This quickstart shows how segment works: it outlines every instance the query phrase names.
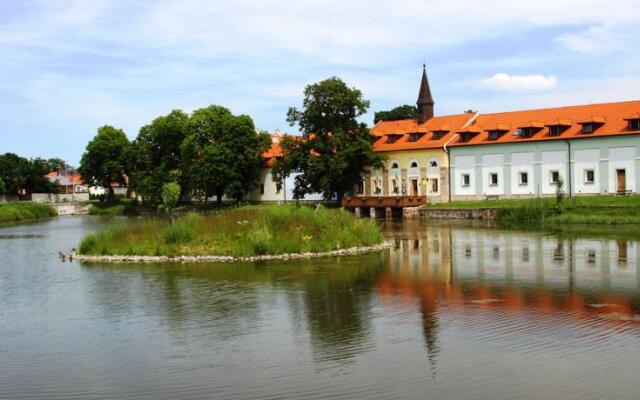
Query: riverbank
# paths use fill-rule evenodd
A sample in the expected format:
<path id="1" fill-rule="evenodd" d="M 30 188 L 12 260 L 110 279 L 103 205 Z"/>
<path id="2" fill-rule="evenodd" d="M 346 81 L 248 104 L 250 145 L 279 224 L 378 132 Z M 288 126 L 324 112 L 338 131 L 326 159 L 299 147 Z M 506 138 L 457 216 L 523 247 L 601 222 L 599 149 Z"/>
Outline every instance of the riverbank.
<path id="1" fill-rule="evenodd" d="M 6 223 L 40 219 L 53 217 L 57 215 L 56 211 L 50 207 L 43 205 L 34 203 L 22 202 L 11 202 L 13 203 L 0 204 L 0 223 Z"/>
<path id="2" fill-rule="evenodd" d="M 476 210 L 495 210 L 495 212 L 485 212 L 484 214 L 494 216 L 497 221 L 503 224 L 525 224 L 532 223 L 548 225 L 573 224 L 600 225 L 640 225 L 640 196 L 586 196 L 566 198 L 558 203 L 555 198 L 518 199 L 469 201 L 459 201 L 430 205 L 425 209 L 434 210 L 462 210 L 461 215 L 468 215 L 463 211 Z"/>
<path id="3" fill-rule="evenodd" d="M 359 219 L 344 211 L 293 205 L 274 206 L 250 206 L 216 211 L 203 215 L 192 213 L 178 218 L 173 222 L 167 219 L 148 219 L 113 225 L 99 232 L 86 235 L 79 247 L 79 256 L 152 256 L 156 257 L 199 256 L 247 257 L 318 253 L 324 253 L 349 249 L 368 248 L 383 244 L 382 234 L 375 222 L 365 219 Z"/>

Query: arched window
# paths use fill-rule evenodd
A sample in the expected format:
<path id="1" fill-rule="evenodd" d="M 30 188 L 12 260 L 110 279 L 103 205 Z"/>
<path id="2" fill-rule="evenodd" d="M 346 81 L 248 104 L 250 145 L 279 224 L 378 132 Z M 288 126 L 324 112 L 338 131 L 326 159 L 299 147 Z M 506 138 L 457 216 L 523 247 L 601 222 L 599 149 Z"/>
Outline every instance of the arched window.
<path id="1" fill-rule="evenodd" d="M 394 169 L 395 169 L 399 168 L 398 163 L 394 163 L 396 162 L 393 163 L 391 168 Z"/>
<path id="2" fill-rule="evenodd" d="M 417 162 L 413 161 L 410 166 L 412 168 L 417 168 L 418 166 Z"/>
<path id="3" fill-rule="evenodd" d="M 429 166 L 433 168 L 437 167 L 438 165 L 436 161 L 435 160 L 431 160 L 429 163 Z"/>

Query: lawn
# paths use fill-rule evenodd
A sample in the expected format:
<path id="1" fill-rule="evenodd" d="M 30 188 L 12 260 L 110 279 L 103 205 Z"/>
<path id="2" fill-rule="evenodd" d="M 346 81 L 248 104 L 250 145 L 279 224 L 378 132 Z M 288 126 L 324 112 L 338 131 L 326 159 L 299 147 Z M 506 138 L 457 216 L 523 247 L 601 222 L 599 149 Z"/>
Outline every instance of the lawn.
<path id="1" fill-rule="evenodd" d="M 13 203 L 0 204 L 0 223 L 13 222 L 38 219 L 43 218 L 53 217 L 57 215 L 56 211 L 50 207 L 35 203 L 21 202 L 11 202 Z"/>
<path id="2" fill-rule="evenodd" d="M 358 218 L 345 211 L 315 207 L 288 205 L 274 206 L 250 206 L 214 211 L 203 215 L 191 213 L 172 221 L 164 218 L 140 219 L 113 225 L 99 232 L 89 234 L 80 242 L 79 253 L 89 255 L 131 255 L 176 256 L 216 255 L 245 256 L 307 252 L 322 252 L 352 247 L 376 245 L 383 241 L 382 233 L 374 221 Z"/>
<path id="3" fill-rule="evenodd" d="M 565 198 L 561 202 L 557 202 L 555 198 L 519 199 L 468 201 L 459 201 L 429 205 L 428 208 L 450 209 L 497 208 L 498 212 L 498 218 L 501 223 L 510 224 L 535 223 L 541 223 L 545 225 L 562 224 L 620 225 L 631 225 L 640 224 L 640 196 L 586 196 L 580 197 Z"/>

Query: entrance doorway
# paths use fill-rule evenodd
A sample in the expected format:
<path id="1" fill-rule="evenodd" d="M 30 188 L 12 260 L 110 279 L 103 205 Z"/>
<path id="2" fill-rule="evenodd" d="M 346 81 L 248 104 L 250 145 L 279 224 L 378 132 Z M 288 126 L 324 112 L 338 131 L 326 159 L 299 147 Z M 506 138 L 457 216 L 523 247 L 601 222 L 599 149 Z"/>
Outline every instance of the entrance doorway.
<path id="1" fill-rule="evenodd" d="M 414 197 L 418 196 L 418 179 L 412 179 L 411 182 L 411 186 L 412 194 Z"/>
<path id="2" fill-rule="evenodd" d="M 617 191 L 620 192 L 625 192 L 626 190 L 626 173 L 625 169 L 618 169 L 617 171 L 616 169 L 617 181 Z"/>

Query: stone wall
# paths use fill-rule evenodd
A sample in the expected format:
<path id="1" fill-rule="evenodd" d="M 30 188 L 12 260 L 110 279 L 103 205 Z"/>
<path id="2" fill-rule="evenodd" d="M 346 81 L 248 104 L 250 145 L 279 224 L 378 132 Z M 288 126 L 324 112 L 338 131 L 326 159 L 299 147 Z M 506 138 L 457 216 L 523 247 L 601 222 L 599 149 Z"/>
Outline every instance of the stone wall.
<path id="1" fill-rule="evenodd" d="M 85 201 L 89 201 L 89 193 L 64 194 L 46 193 L 34 193 L 30 196 L 32 201 L 38 203 L 60 203 L 64 202 Z"/>
<path id="2" fill-rule="evenodd" d="M 421 208 L 419 212 L 421 217 L 427 219 L 461 219 L 484 220 L 495 220 L 497 217 L 497 209 L 493 208 L 462 209 L 443 209 Z"/>

